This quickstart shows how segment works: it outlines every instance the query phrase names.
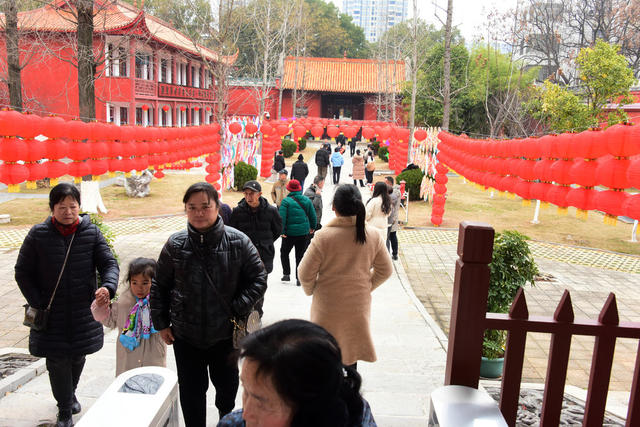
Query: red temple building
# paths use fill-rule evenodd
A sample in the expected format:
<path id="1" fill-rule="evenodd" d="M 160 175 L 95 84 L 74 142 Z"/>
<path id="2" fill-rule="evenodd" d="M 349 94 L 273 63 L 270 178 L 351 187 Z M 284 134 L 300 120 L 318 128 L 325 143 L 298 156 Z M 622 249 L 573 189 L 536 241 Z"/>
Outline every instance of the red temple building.
<path id="1" fill-rule="evenodd" d="M 95 0 L 94 33 L 94 56 L 98 59 L 95 84 L 97 120 L 117 123 L 162 126 L 179 126 L 207 124 L 212 121 L 214 109 L 213 80 L 206 63 L 218 61 L 233 62 L 235 57 L 221 57 L 217 53 L 198 45 L 163 21 L 146 14 L 141 10 L 126 3 Z M 64 116 L 78 116 L 78 81 L 74 58 L 76 25 L 72 12 L 65 8 L 65 0 L 58 0 L 41 8 L 19 13 L 18 17 L 22 70 L 23 105 L 27 109 L 45 114 L 52 113 Z M 0 73 L 6 75 L 6 49 L 2 31 L 0 38 Z M 5 83 L 0 83 L 0 103 L 8 105 L 8 90 Z M 4 16 L 0 14 L 0 26 L 4 28 Z"/>

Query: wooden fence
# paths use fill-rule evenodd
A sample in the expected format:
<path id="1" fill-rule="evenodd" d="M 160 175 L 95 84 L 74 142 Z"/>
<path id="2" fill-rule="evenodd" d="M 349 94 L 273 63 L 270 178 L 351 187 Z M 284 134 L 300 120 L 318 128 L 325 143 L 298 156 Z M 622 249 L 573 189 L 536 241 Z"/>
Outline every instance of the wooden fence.
<path id="1" fill-rule="evenodd" d="M 514 427 L 516 420 L 527 332 L 551 333 L 551 339 L 540 422 L 541 426 L 559 426 L 572 335 L 595 336 L 595 341 L 583 425 L 602 427 L 616 339 L 621 338 L 640 339 L 640 323 L 619 321 L 615 295 L 609 295 L 597 320 L 575 320 L 569 291 L 565 291 L 552 317 L 529 316 L 524 290 L 520 289 L 508 314 L 486 313 L 489 278 L 489 265 L 492 256 L 494 231 L 491 226 L 482 223 L 462 222 L 459 229 L 458 256 L 455 274 L 445 381 L 445 385 L 461 385 L 478 388 L 483 336 L 485 329 L 508 330 L 499 408 L 509 425 Z M 636 356 L 636 360 L 626 422 L 627 426 L 640 426 L 640 394 L 639 389 L 640 357 Z"/>

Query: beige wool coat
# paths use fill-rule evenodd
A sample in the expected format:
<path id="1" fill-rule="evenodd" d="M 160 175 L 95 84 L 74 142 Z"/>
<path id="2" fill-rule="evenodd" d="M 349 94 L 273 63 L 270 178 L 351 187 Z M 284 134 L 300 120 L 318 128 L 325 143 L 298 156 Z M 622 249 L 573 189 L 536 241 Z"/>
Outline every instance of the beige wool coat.
<path id="1" fill-rule="evenodd" d="M 360 360 L 372 362 L 377 359 L 370 331 L 371 292 L 389 278 L 392 272 L 392 264 L 383 239 L 377 232 L 366 226 L 366 241 L 364 246 L 355 242 L 355 216 L 334 218 L 314 236 L 298 268 L 298 277 L 306 294 L 313 296 L 310 315 L 310 320 L 328 330 L 336 339 L 341 347 L 343 364 L 350 365 Z"/>
<path id="2" fill-rule="evenodd" d="M 125 326 L 130 312 L 136 302 L 136 298 L 128 287 L 111 305 L 107 318 L 99 321 L 109 328 L 118 328 L 119 332 L 116 342 L 116 376 L 128 370 L 145 366 L 159 366 L 166 367 L 166 345 L 162 340 L 159 333 L 154 333 L 147 339 L 142 339 L 139 346 L 132 351 L 129 350 L 120 343 L 119 338 L 122 330 Z"/>
<path id="3" fill-rule="evenodd" d="M 352 178 L 355 180 L 361 180 L 365 179 L 365 173 L 364 158 L 358 155 L 354 155 L 352 159 L 353 168 L 352 171 Z"/>
<path id="4" fill-rule="evenodd" d="M 382 210 L 382 198 L 378 196 L 373 198 L 366 203 L 366 216 L 365 218 L 367 225 L 372 227 L 379 231 L 383 239 L 386 241 L 387 232 L 388 224 L 388 218 L 390 213 L 385 214 Z"/>

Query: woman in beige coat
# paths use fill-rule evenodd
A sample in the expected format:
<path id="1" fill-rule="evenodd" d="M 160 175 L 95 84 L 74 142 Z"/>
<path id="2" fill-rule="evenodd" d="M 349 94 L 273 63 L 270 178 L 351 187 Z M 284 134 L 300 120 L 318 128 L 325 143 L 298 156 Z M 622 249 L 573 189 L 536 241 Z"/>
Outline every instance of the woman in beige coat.
<path id="1" fill-rule="evenodd" d="M 343 364 L 355 366 L 358 360 L 372 362 L 377 359 L 369 327 L 371 303 L 371 292 L 386 280 L 392 274 L 392 264 L 381 235 L 365 225 L 365 210 L 360 192 L 355 185 L 345 184 L 339 186 L 334 194 L 333 207 L 337 217 L 332 220 L 315 235 L 298 268 L 298 276 L 306 294 L 313 296 L 311 308 L 310 320 L 328 330 L 337 340 L 342 350 Z"/>
<path id="2" fill-rule="evenodd" d="M 364 187 L 363 179 L 365 178 L 365 170 L 364 159 L 360 152 L 360 150 L 358 149 L 352 159 L 353 168 L 352 171 L 352 177 L 354 181 L 354 185 L 356 185 L 359 179 L 360 187 Z"/>
<path id="3" fill-rule="evenodd" d="M 101 302 L 96 299 L 92 304 L 91 308 L 94 318 L 109 328 L 118 328 L 119 332 L 118 339 L 116 343 L 116 376 L 130 369 L 145 366 L 166 366 L 166 345 L 154 328 L 150 317 L 149 296 L 151 281 L 155 275 L 156 261 L 146 258 L 136 258 L 131 262 L 126 280 L 129 284 L 126 290 L 111 304 Z"/>
<path id="4" fill-rule="evenodd" d="M 386 182 L 377 182 L 374 187 L 372 197 L 366 202 L 366 221 L 367 225 L 377 230 L 386 242 L 388 223 L 388 218 L 391 212 L 391 203 Z"/>

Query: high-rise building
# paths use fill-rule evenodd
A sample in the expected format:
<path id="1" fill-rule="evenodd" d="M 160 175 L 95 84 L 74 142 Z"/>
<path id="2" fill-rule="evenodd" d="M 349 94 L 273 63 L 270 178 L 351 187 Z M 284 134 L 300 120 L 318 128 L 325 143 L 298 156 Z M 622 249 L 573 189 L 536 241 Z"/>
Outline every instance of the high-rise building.
<path id="1" fill-rule="evenodd" d="M 371 42 L 375 42 L 383 33 L 394 25 L 401 22 L 407 18 L 408 4 L 408 0 L 343 0 L 343 12 L 351 16 L 355 24 L 363 28 L 366 39 Z"/>

